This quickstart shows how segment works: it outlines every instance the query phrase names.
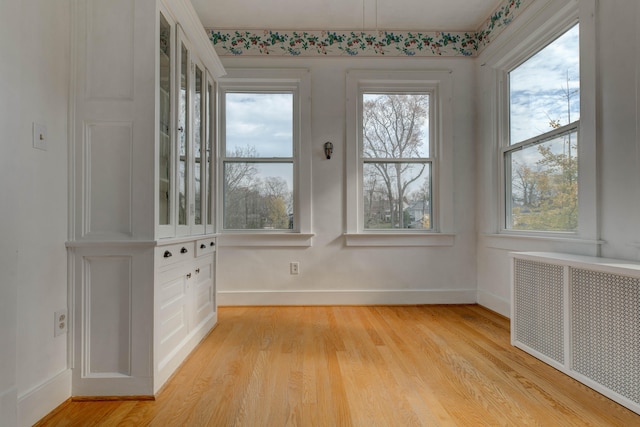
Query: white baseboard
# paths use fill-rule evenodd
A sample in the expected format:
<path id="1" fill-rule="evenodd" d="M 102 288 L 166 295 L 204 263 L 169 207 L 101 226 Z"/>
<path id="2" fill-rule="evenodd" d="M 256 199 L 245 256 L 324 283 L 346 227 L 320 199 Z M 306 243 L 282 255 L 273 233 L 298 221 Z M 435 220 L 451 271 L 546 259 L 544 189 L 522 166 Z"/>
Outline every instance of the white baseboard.
<path id="1" fill-rule="evenodd" d="M 17 426 L 17 388 L 13 387 L 3 391 L 0 395 L 0 422 L 4 426 Z"/>
<path id="2" fill-rule="evenodd" d="M 168 355 L 159 363 L 158 372 L 154 381 L 154 394 L 158 392 L 165 383 L 184 361 L 216 324 L 217 320 L 217 312 L 203 322 L 193 331 L 186 337 L 184 341 L 180 344 Z"/>
<path id="3" fill-rule="evenodd" d="M 70 369 L 66 369 L 57 375 L 47 381 L 18 397 L 18 408 L 17 412 L 18 426 L 31 426 L 48 414 L 57 407 L 71 397 L 71 387 L 72 377 Z"/>
<path id="4" fill-rule="evenodd" d="M 506 317 L 510 318 L 511 314 L 510 310 L 511 306 L 510 301 L 503 298 L 490 293 L 479 290 L 477 293 L 477 302 L 481 305 Z"/>
<path id="5" fill-rule="evenodd" d="M 218 291 L 218 306 L 245 306 L 326 305 L 404 305 L 427 304 L 471 304 L 476 303 L 477 292 L 474 288 L 467 290 L 367 290 L 285 291 Z"/>

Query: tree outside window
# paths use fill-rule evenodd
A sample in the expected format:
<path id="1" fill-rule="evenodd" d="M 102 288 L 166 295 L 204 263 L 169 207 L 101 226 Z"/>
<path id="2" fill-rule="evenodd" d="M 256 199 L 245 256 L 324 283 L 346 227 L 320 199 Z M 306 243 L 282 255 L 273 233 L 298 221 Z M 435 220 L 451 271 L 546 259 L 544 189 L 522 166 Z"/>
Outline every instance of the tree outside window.
<path id="1" fill-rule="evenodd" d="M 505 164 L 506 214 L 506 229 L 521 230 L 572 232 L 578 229 L 578 135 L 580 112 L 579 43 L 579 26 L 576 25 L 509 73 L 509 111 L 510 115 L 509 130 L 509 146 L 503 150 Z"/>
<path id="2" fill-rule="evenodd" d="M 275 230 L 290 229 L 294 228 L 293 185 L 294 167 L 293 150 L 293 93 L 257 92 L 225 92 L 225 140 L 223 158 L 223 227 L 227 230 Z"/>
<path id="3" fill-rule="evenodd" d="M 364 93 L 362 100 L 362 145 L 361 149 L 362 169 L 363 224 L 365 229 L 432 229 L 431 163 L 429 137 L 430 97 L 429 93 Z"/>

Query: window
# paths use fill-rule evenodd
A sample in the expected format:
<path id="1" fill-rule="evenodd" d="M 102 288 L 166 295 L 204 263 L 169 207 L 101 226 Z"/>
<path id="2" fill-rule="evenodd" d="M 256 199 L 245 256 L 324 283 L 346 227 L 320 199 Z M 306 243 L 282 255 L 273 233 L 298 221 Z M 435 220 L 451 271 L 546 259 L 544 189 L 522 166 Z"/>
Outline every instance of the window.
<path id="1" fill-rule="evenodd" d="M 451 74 L 446 71 L 349 71 L 347 78 L 348 113 L 347 118 L 348 145 L 347 156 L 347 245 L 409 245 L 414 246 L 452 244 L 451 236 L 437 233 L 451 228 L 451 196 L 444 191 L 451 182 L 452 175 L 449 163 L 451 158 Z M 439 162 L 446 158 L 446 165 Z"/>
<path id="2" fill-rule="evenodd" d="M 431 92 L 422 92 L 380 93 L 362 92 L 362 132 L 360 152 L 360 159 L 362 171 L 362 223 L 364 229 L 432 229 L 431 213 L 432 199 L 431 183 L 432 159 L 430 147 L 430 106 Z"/>
<path id="3" fill-rule="evenodd" d="M 220 79 L 219 89 L 221 141 L 220 148 L 220 175 L 219 204 L 222 208 L 219 223 L 223 232 L 284 233 L 308 233 L 310 229 L 310 187 L 308 143 L 303 144 L 309 137 L 309 111 L 308 100 L 308 72 L 304 70 L 228 70 L 228 75 Z"/>
<path id="4" fill-rule="evenodd" d="M 520 230 L 562 232 L 576 232 L 578 228 L 578 166 L 581 88 L 580 83 L 580 58 L 579 25 L 575 24 L 550 43 L 538 51 L 508 73 L 509 122 L 507 143 L 502 151 L 505 174 L 505 228 L 509 230 Z"/>

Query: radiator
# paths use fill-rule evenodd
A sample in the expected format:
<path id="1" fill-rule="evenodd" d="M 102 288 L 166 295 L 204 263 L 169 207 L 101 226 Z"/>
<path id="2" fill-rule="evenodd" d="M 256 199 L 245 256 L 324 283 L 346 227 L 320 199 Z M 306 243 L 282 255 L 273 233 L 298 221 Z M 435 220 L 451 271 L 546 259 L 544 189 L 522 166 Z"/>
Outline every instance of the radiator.
<path id="1" fill-rule="evenodd" d="M 640 414 L 640 264 L 626 261 L 552 253 L 512 253 L 512 287 L 511 340 L 513 345 L 533 355 L 635 412 Z"/>

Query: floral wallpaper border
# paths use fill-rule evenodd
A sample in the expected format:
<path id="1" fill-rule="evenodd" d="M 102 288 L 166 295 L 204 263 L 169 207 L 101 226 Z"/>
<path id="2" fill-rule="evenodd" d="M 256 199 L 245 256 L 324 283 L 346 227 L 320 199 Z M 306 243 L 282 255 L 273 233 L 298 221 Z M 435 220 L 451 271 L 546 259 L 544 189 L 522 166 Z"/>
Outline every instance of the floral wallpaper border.
<path id="1" fill-rule="evenodd" d="M 207 33 L 219 56 L 260 56 L 264 55 L 281 56 L 401 56 L 413 57 L 454 56 L 474 56 L 478 54 L 534 0 L 506 0 L 485 22 L 477 32 L 424 32 L 420 31 L 404 32 L 380 31 L 282 31 L 260 30 L 223 30 L 207 29 Z"/>

